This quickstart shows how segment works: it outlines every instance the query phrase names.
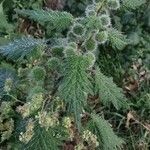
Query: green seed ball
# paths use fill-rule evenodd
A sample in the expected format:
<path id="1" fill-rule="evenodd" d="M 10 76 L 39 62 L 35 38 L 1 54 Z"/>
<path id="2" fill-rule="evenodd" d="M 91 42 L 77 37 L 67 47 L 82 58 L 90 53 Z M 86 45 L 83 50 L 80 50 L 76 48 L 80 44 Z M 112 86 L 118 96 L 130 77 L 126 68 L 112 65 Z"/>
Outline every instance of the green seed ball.
<path id="1" fill-rule="evenodd" d="M 96 14 L 96 8 L 94 4 L 90 4 L 92 5 L 88 5 L 86 8 L 85 13 L 87 17 L 94 16 L 96 16 L 97 12 Z"/>
<path id="2" fill-rule="evenodd" d="M 69 31 L 67 35 L 67 36 L 68 41 L 76 41 L 77 39 L 77 38 L 72 31 Z"/>
<path id="3" fill-rule="evenodd" d="M 49 59 L 47 63 L 48 68 L 52 70 L 55 70 L 59 68 L 60 67 L 60 63 L 61 64 L 59 59 L 55 57 L 53 57 Z"/>
<path id="4" fill-rule="evenodd" d="M 108 39 L 108 32 L 106 31 L 102 31 L 98 32 L 95 36 L 96 41 L 100 44 L 101 44 L 105 43 Z"/>
<path id="5" fill-rule="evenodd" d="M 52 47 L 51 52 L 52 50 L 52 55 L 55 57 L 62 57 L 63 56 L 63 52 L 64 48 L 59 46 L 54 46 L 56 47 Z"/>
<path id="6" fill-rule="evenodd" d="M 94 67 L 92 66 L 94 65 L 96 60 L 95 55 L 91 52 L 89 52 L 85 54 L 85 58 L 87 63 L 86 64 L 88 68 Z"/>
<path id="7" fill-rule="evenodd" d="M 73 48 L 76 49 L 77 49 L 78 46 L 77 43 L 73 42 L 69 42 L 71 43 L 68 43 L 68 46 Z"/>
<path id="8" fill-rule="evenodd" d="M 97 14 L 95 10 L 86 10 L 86 12 L 85 12 L 87 17 L 93 16 L 97 16 L 95 15 Z"/>
<path id="9" fill-rule="evenodd" d="M 40 59 L 43 55 L 44 46 L 40 46 L 36 48 L 34 52 L 33 50 L 32 57 L 34 59 Z"/>
<path id="10" fill-rule="evenodd" d="M 45 79 L 46 73 L 45 69 L 42 67 L 37 66 L 35 67 L 31 70 L 31 75 L 32 79 L 34 79 L 36 81 L 41 81 Z"/>
<path id="11" fill-rule="evenodd" d="M 89 4 L 88 6 L 87 4 L 86 10 L 95 10 L 96 9 L 96 5 L 94 4 Z"/>
<path id="12" fill-rule="evenodd" d="M 89 51 L 95 51 L 97 48 L 97 42 L 93 37 L 88 39 L 87 39 L 84 44 L 86 50 Z"/>
<path id="13" fill-rule="evenodd" d="M 120 8 L 120 4 L 119 0 L 108 0 L 107 4 L 109 8 L 113 10 L 118 10 L 116 9 Z"/>
<path id="14" fill-rule="evenodd" d="M 109 16 L 105 14 L 104 14 L 100 16 L 100 19 L 102 26 L 107 27 L 110 25 L 111 25 L 111 20 Z"/>
<path id="15" fill-rule="evenodd" d="M 67 49 L 64 50 L 64 53 L 65 57 L 68 57 L 76 55 L 77 53 L 75 48 L 69 46 L 65 48 Z"/>
<path id="16" fill-rule="evenodd" d="M 81 24 L 77 23 L 75 24 L 74 24 L 72 28 L 72 32 L 74 35 L 78 37 L 79 36 L 83 36 L 85 33 L 85 27 Z"/>

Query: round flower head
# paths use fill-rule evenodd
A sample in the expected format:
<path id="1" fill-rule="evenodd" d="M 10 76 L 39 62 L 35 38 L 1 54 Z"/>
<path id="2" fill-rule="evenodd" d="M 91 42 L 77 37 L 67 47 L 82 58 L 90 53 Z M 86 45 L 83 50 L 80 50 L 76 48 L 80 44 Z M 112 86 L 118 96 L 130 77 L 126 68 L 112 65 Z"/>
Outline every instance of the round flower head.
<path id="1" fill-rule="evenodd" d="M 42 67 L 37 66 L 35 67 L 31 70 L 31 75 L 32 79 L 34 79 L 36 81 L 40 81 L 45 79 L 46 73 L 45 69 Z"/>
<path id="2" fill-rule="evenodd" d="M 58 57 L 56 56 L 60 57 L 58 56 L 62 57 L 63 56 L 63 52 L 64 48 L 60 46 L 55 46 L 51 48 L 52 54 L 52 55 Z"/>
<path id="3" fill-rule="evenodd" d="M 92 16 L 96 16 L 96 14 L 97 14 L 95 10 L 86 10 L 86 16 L 88 17 Z"/>
<path id="4" fill-rule="evenodd" d="M 111 25 L 111 20 L 109 16 L 105 14 L 104 14 L 100 16 L 100 19 L 102 26 L 107 27 Z"/>
<path id="5" fill-rule="evenodd" d="M 97 48 L 97 42 L 94 37 L 92 37 L 88 39 L 84 42 L 85 49 L 88 51 L 95 51 Z"/>
<path id="6" fill-rule="evenodd" d="M 76 49 L 77 49 L 78 45 L 74 42 L 70 42 L 69 44 L 68 42 L 68 46 L 73 48 Z"/>
<path id="7" fill-rule="evenodd" d="M 20 141 L 26 144 L 31 140 L 34 135 L 34 122 L 31 118 L 28 122 L 27 127 L 26 125 L 26 130 L 23 134 L 23 132 L 20 133 L 19 138 Z"/>
<path id="8" fill-rule="evenodd" d="M 13 80 L 11 78 L 7 78 L 9 79 L 6 79 L 4 89 L 4 91 L 9 92 L 10 92 L 13 84 Z"/>
<path id="9" fill-rule="evenodd" d="M 65 57 L 68 57 L 73 56 L 77 54 L 76 49 L 70 46 L 69 46 L 65 48 L 64 53 Z"/>
<path id="10" fill-rule="evenodd" d="M 87 130 L 86 129 L 83 133 L 82 138 L 87 142 L 88 142 L 89 145 L 91 145 L 95 146 L 95 148 L 99 146 L 99 143 L 96 135 L 94 135 L 91 131 Z"/>
<path id="11" fill-rule="evenodd" d="M 108 0 L 107 4 L 109 8 L 109 9 L 116 10 L 119 8 L 120 8 L 120 4 L 119 0 Z"/>
<path id="12" fill-rule="evenodd" d="M 68 41 L 76 41 L 77 39 L 77 38 L 72 31 L 70 31 L 67 33 L 67 37 Z"/>
<path id="13" fill-rule="evenodd" d="M 48 68 L 51 70 L 55 70 L 59 68 L 60 66 L 60 60 L 58 58 L 54 57 L 53 57 L 49 59 L 47 63 Z"/>
<path id="14" fill-rule="evenodd" d="M 84 35 L 86 31 L 85 27 L 81 24 L 77 23 L 75 23 L 72 27 L 71 32 L 72 30 L 72 32 L 76 37 L 80 37 L 84 36 Z"/>
<path id="15" fill-rule="evenodd" d="M 56 114 L 51 114 L 45 111 L 41 111 L 41 113 L 40 111 L 36 117 L 39 121 L 39 123 L 41 127 L 45 127 L 46 129 L 47 132 L 50 127 L 52 127 L 50 128 L 57 126 L 59 124 L 58 115 Z"/>
<path id="16" fill-rule="evenodd" d="M 86 8 L 85 13 L 87 17 L 92 16 L 96 16 L 96 8 L 94 4 L 90 4 L 92 5 L 88 5 Z"/>
<path id="17" fill-rule="evenodd" d="M 67 117 L 64 117 L 63 122 L 63 126 L 68 129 L 72 126 L 72 122 L 71 118 Z"/>
<path id="18" fill-rule="evenodd" d="M 90 68 L 94 66 L 92 65 L 94 65 L 96 60 L 95 55 L 91 52 L 89 52 L 85 54 L 85 58 L 87 62 L 87 67 Z"/>
<path id="19" fill-rule="evenodd" d="M 87 11 L 87 9 L 90 10 L 94 10 L 96 8 L 95 5 L 96 4 L 91 4 L 87 6 L 86 9 Z"/>
<path id="20" fill-rule="evenodd" d="M 106 31 L 102 31 L 98 32 L 95 36 L 96 41 L 100 44 L 101 44 L 105 43 L 108 39 L 108 32 Z"/>

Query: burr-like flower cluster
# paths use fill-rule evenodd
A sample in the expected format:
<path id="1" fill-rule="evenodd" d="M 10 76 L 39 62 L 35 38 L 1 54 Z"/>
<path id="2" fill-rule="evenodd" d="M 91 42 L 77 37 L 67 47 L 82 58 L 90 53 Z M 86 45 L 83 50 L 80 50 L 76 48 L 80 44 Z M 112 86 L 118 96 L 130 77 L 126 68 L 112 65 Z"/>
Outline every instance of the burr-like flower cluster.
<path id="1" fill-rule="evenodd" d="M 97 139 L 97 136 L 92 133 L 91 131 L 87 130 L 86 129 L 83 133 L 82 137 L 84 141 L 85 141 L 90 145 L 94 145 L 92 146 L 98 147 L 99 145 L 99 143 Z"/>
<path id="2" fill-rule="evenodd" d="M 6 79 L 4 87 L 4 91 L 8 93 L 10 92 L 13 84 L 13 82 L 11 78 L 7 78 L 9 79 Z"/>
<path id="3" fill-rule="evenodd" d="M 27 117 L 31 114 L 38 110 L 41 106 L 43 101 L 43 94 L 41 93 L 37 93 L 39 94 L 34 94 L 31 99 L 31 101 L 26 103 L 22 106 L 18 106 L 17 109 L 18 112 L 21 113 L 21 114 L 23 118 Z"/>
<path id="4" fill-rule="evenodd" d="M 28 143 L 30 141 L 34 134 L 34 123 L 32 119 L 31 118 L 28 122 L 27 127 L 26 125 L 26 130 L 23 134 L 23 132 L 20 133 L 19 140 L 24 143 Z"/>
<path id="5" fill-rule="evenodd" d="M 58 114 L 53 113 L 55 114 L 51 114 L 45 111 L 41 111 L 41 113 L 40 111 L 36 117 L 39 121 L 39 123 L 41 127 L 45 127 L 47 131 L 50 127 L 52 128 L 58 125 L 59 125 Z"/>

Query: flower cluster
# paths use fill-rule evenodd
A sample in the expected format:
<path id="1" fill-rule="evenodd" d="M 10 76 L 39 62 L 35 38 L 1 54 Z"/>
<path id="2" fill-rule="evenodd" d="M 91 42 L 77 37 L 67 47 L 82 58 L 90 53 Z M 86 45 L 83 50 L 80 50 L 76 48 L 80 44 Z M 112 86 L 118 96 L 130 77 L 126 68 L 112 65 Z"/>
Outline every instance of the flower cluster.
<path id="1" fill-rule="evenodd" d="M 82 142 L 80 143 L 79 144 L 75 146 L 75 150 L 86 150 L 86 148 Z"/>
<path id="2" fill-rule="evenodd" d="M 83 133 L 82 137 L 84 141 L 86 141 L 89 145 L 93 145 L 94 147 L 98 147 L 99 145 L 99 143 L 97 139 L 97 136 L 92 133 L 91 131 L 87 130 L 86 129 Z"/>
<path id="3" fill-rule="evenodd" d="M 7 78 L 9 79 L 6 79 L 4 87 L 4 91 L 8 93 L 10 92 L 13 84 L 13 82 L 11 78 Z"/>
<path id="4" fill-rule="evenodd" d="M 20 133 L 19 140 L 24 143 L 28 143 L 30 141 L 34 134 L 34 123 L 32 119 L 31 118 L 28 122 L 27 127 L 26 125 L 26 130 L 23 134 L 23 132 Z"/>
<path id="5" fill-rule="evenodd" d="M 31 114 L 38 110 L 41 106 L 43 101 L 43 94 L 41 93 L 37 93 L 39 94 L 34 94 L 31 99 L 31 101 L 26 103 L 22 106 L 18 106 L 17 108 L 17 112 L 21 113 L 21 114 L 23 118 L 27 117 Z"/>
<path id="6" fill-rule="evenodd" d="M 70 134 L 69 135 L 70 140 L 74 140 L 73 139 L 75 135 L 74 136 L 74 131 L 72 127 L 73 123 L 72 125 L 73 119 L 73 118 L 68 117 L 64 117 L 63 120 L 63 126 L 68 130 L 66 131 Z"/>
<path id="7" fill-rule="evenodd" d="M 65 128 L 69 129 L 72 125 L 72 121 L 70 117 L 65 117 L 63 120 L 63 124 Z"/>
<path id="8" fill-rule="evenodd" d="M 45 69 L 43 67 L 35 66 L 31 71 L 31 73 L 30 74 L 32 79 L 36 81 L 41 81 L 45 79 L 46 73 Z"/>
<path id="9" fill-rule="evenodd" d="M 11 102 L 2 101 L 4 102 L 1 103 L 0 110 L 0 121 L 1 123 L 4 119 L 8 119 L 10 114 L 13 112 L 11 105 Z"/>
<path id="10" fill-rule="evenodd" d="M 36 117 L 39 121 L 39 123 L 41 127 L 45 127 L 47 131 L 50 127 L 52 128 L 58 125 L 59 125 L 58 114 L 51 114 L 45 111 L 38 112 L 38 115 Z"/>
<path id="11" fill-rule="evenodd" d="M 109 9 L 116 10 L 120 8 L 120 4 L 119 0 L 108 0 L 107 4 L 109 8 Z"/>
<path id="12" fill-rule="evenodd" d="M 12 133 L 14 130 L 14 120 L 12 119 L 9 120 L 4 123 L 1 123 L 0 126 L 0 130 L 1 136 L 0 140 L 1 138 L 0 142 L 2 142 L 10 138 L 12 134 Z"/>

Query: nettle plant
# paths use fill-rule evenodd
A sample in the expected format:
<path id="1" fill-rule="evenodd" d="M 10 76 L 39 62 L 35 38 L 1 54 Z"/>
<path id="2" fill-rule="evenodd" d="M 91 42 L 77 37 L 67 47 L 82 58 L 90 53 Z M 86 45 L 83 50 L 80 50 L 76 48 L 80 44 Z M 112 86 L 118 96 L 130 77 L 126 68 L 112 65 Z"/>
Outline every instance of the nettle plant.
<path id="1" fill-rule="evenodd" d="M 101 71 L 96 62 L 98 53 L 100 54 L 99 45 L 110 45 L 117 50 L 122 49 L 126 46 L 128 41 L 124 35 L 112 26 L 110 15 L 113 11 L 119 9 L 121 4 L 124 6 L 128 6 L 129 1 L 122 1 L 122 3 L 118 0 L 93 0 L 93 3 L 87 6 L 85 11 L 85 15 L 81 17 L 75 18 L 68 12 L 64 12 L 48 10 L 16 10 L 16 13 L 23 17 L 33 20 L 38 23 L 52 34 L 52 38 L 48 39 L 39 39 L 27 36 L 15 40 L 9 44 L 0 47 L 0 53 L 15 65 L 12 66 L 5 63 L 1 63 L 0 70 L 0 91 L 1 99 L 0 120 L 2 124 L 1 142 L 8 140 L 11 136 L 15 136 L 15 144 L 11 145 L 15 148 L 51 150 L 61 149 L 64 141 L 79 139 L 75 147 L 76 150 L 84 149 L 88 146 L 92 149 L 98 149 L 109 150 L 122 148 L 123 140 L 116 135 L 108 122 L 104 119 L 103 112 L 99 114 L 89 105 L 89 101 L 95 99 L 92 97 L 97 97 L 102 104 L 106 106 L 112 106 L 117 109 L 126 109 L 128 106 L 126 99 L 121 88 L 117 87 L 112 78 L 105 76 Z M 14 121 L 16 117 L 20 121 Z"/>

